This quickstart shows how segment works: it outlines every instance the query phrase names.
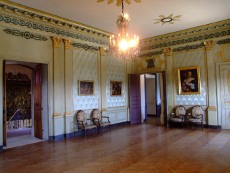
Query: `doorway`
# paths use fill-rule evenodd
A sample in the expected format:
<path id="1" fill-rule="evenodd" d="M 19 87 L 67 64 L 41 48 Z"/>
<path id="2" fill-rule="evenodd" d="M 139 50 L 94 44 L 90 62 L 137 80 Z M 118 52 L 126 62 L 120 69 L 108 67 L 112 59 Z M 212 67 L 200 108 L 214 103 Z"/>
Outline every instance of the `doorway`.
<path id="1" fill-rule="evenodd" d="M 218 102 L 218 106 L 217 127 L 220 126 L 221 126 L 222 129 L 230 129 L 230 107 L 228 99 L 229 101 L 230 99 L 230 88 L 229 84 L 230 68 L 230 63 L 222 63 L 217 65 L 217 80 Z"/>
<path id="2" fill-rule="evenodd" d="M 160 79 L 161 77 L 159 73 L 153 73 L 149 74 L 145 74 L 144 76 L 145 80 L 145 88 L 144 86 L 145 92 L 145 109 L 147 109 L 143 112 L 145 112 L 145 122 L 150 123 L 157 125 L 160 125 L 161 107 L 161 90 Z"/>
<path id="3" fill-rule="evenodd" d="M 23 145 L 32 143 L 37 142 L 48 139 L 48 118 L 47 87 L 48 89 L 47 83 L 48 67 L 46 64 L 30 63 L 26 62 L 10 61 L 4 61 L 4 98 L 4 145 L 4 149 Z"/>
<path id="4" fill-rule="evenodd" d="M 131 79 L 131 76 L 137 76 L 138 80 L 134 78 L 137 82 L 133 81 L 129 81 L 130 104 L 130 115 L 131 125 L 133 120 L 132 116 L 137 117 L 141 118 L 140 119 L 139 123 L 146 122 L 152 122 L 157 125 L 162 125 L 163 123 L 166 127 L 167 117 L 167 110 L 165 110 L 166 106 L 166 95 L 165 72 L 161 72 L 157 73 L 148 73 L 139 75 L 137 74 L 130 74 L 129 76 L 129 80 Z M 139 90 L 136 89 L 135 95 L 131 94 L 134 92 L 131 92 L 134 88 L 134 83 L 140 83 L 138 84 L 140 88 Z M 134 109 L 139 111 L 138 112 L 132 113 L 133 108 L 134 108 L 138 107 L 135 105 L 140 105 L 140 109 Z M 132 99 L 134 100 L 135 97 L 135 104 L 133 104 Z M 137 93 L 140 93 L 140 96 L 137 97 Z M 136 84 L 135 88 L 137 88 Z"/>

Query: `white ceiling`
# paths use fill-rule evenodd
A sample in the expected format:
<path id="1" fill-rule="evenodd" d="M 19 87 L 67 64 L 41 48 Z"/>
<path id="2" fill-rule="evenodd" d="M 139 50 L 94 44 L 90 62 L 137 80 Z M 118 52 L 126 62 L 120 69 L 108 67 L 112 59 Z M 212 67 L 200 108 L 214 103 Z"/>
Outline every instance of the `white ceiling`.
<path id="1" fill-rule="evenodd" d="M 230 19 L 230 0 L 143 0 L 140 4 L 132 0 L 131 4 L 129 5 L 125 3 L 124 6 L 125 11 L 129 14 L 131 19 L 129 29 L 133 33 L 139 35 L 141 39 L 176 31 L 211 23 L 227 19 Z M 108 5 L 106 0 L 97 4 L 97 0 L 10 0 L 13 2 L 44 11 L 62 17 L 110 32 L 115 33 L 116 31 L 116 21 L 117 17 L 121 12 L 121 6 L 117 7 L 115 3 Z M 160 23 L 154 25 L 155 19 L 159 19 L 159 15 L 169 16 L 171 13 L 173 16 L 182 15 L 180 20 L 172 24 L 167 23 L 163 25 Z"/>

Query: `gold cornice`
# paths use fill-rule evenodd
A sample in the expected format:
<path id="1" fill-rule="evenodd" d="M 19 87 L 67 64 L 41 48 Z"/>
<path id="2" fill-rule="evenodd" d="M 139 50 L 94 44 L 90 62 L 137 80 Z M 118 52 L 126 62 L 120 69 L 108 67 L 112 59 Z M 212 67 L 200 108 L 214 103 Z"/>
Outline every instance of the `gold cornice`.
<path id="1" fill-rule="evenodd" d="M 225 20 L 213 23 L 203 25 L 187 29 L 174 32 L 169 33 L 156 36 L 148 38 L 143 39 L 139 42 L 142 44 L 150 44 L 158 42 L 162 42 L 170 40 L 176 40 L 185 37 L 187 38 L 188 37 L 191 35 L 198 35 L 202 33 L 212 33 L 216 31 L 219 31 L 226 30 L 226 28 L 229 28 L 230 23 L 230 19 L 226 19 L 228 20 Z M 218 25 L 224 25 L 222 24 L 226 24 L 226 26 L 220 27 L 215 27 Z M 215 28 L 210 28 L 213 27 Z M 206 29 L 209 28 L 211 29 Z"/>
<path id="2" fill-rule="evenodd" d="M 13 14 L 19 15 L 21 16 L 28 17 L 28 12 L 31 13 L 36 13 L 38 14 L 33 14 L 33 18 L 47 23 L 52 23 L 52 20 L 60 20 L 56 23 L 58 26 L 58 22 L 62 22 L 67 23 L 71 25 L 76 25 L 79 27 L 86 29 L 86 33 L 90 34 L 89 33 L 98 35 L 99 33 L 108 37 L 112 34 L 112 33 L 88 25 L 80 23 L 80 22 L 73 21 L 66 18 L 61 17 L 53 14 L 36 9 L 29 7 L 13 2 L 6 0 L 0 0 L 0 4 L 1 2 L 6 6 L 2 7 L 8 12 L 10 12 Z M 40 18 L 35 18 L 39 15 L 41 15 L 44 17 Z M 18 12 L 20 10 L 25 11 L 23 14 Z M 12 9 L 7 9 L 7 5 L 12 7 Z M 46 20 L 44 19 L 47 18 L 52 18 L 48 20 Z M 62 25 L 62 27 L 64 26 L 66 25 Z M 81 29 L 78 31 L 82 31 Z M 67 25 L 66 26 L 67 28 Z M 90 31 L 92 32 L 89 32 Z"/>
<path id="3" fill-rule="evenodd" d="M 53 46 L 57 48 L 60 48 L 60 44 L 62 39 L 58 37 L 51 37 L 53 42 Z"/>
<path id="4" fill-rule="evenodd" d="M 165 56 L 172 56 L 172 49 L 170 48 L 165 48 L 164 51 L 163 51 Z"/>
<path id="5" fill-rule="evenodd" d="M 212 50 L 214 45 L 214 44 L 213 40 L 211 40 L 203 42 L 206 49 L 207 50 Z"/>
<path id="6" fill-rule="evenodd" d="M 65 48 L 65 49 L 69 49 L 69 50 L 73 47 L 71 45 L 72 41 L 67 39 L 63 39 L 64 44 Z"/>
<path id="7" fill-rule="evenodd" d="M 122 0 L 108 0 L 107 4 L 112 4 L 110 3 L 116 2 L 117 7 L 118 6 L 122 6 L 121 5 L 123 1 Z M 126 4 L 131 4 L 131 0 L 124 0 L 124 2 L 128 3 Z M 136 2 L 136 3 L 140 3 L 142 1 L 140 0 L 132 0 Z M 97 0 L 97 2 L 102 2 L 107 0 Z"/>

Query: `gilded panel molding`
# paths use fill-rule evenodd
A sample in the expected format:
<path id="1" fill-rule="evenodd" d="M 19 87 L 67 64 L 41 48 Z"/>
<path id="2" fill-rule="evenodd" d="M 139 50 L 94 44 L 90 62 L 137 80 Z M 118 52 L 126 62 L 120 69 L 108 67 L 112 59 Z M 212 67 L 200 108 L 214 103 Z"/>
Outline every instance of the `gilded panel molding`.
<path id="1" fill-rule="evenodd" d="M 7 34 L 10 34 L 16 36 L 20 36 L 27 39 L 32 39 L 42 41 L 46 41 L 49 40 L 45 37 L 41 35 L 32 33 L 27 31 L 23 32 L 25 31 L 20 31 L 20 30 L 5 28 L 7 29 L 2 30 Z"/>
<path id="2" fill-rule="evenodd" d="M 67 112 L 66 111 L 65 116 L 73 116 L 74 112 Z"/>
<path id="3" fill-rule="evenodd" d="M 62 39 L 58 37 L 51 37 L 53 41 L 53 46 L 59 48 L 60 46 L 61 41 Z"/>
<path id="4" fill-rule="evenodd" d="M 228 90 L 230 94 L 230 71 L 228 71 L 228 81 L 227 79 L 228 83 Z"/>
<path id="5" fill-rule="evenodd" d="M 215 106 L 209 106 L 207 110 L 210 111 L 217 111 L 217 107 Z"/>
<path id="6" fill-rule="evenodd" d="M 62 114 L 60 113 L 54 113 L 53 116 L 54 118 L 58 117 L 62 117 Z"/>

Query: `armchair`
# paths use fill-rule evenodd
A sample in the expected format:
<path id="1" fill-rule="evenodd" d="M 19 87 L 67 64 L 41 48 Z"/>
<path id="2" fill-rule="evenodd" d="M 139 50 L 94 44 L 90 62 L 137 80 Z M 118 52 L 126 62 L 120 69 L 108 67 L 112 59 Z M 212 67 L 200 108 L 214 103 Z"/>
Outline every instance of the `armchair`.
<path id="1" fill-rule="evenodd" d="M 168 119 L 169 128 L 171 124 L 181 124 L 182 127 L 184 127 L 185 118 L 186 114 L 186 110 L 184 106 L 180 105 L 179 106 L 178 105 L 170 115 Z"/>
<path id="2" fill-rule="evenodd" d="M 194 125 L 201 125 L 203 131 L 203 122 L 204 114 L 204 110 L 201 106 L 197 105 L 193 107 L 191 113 L 188 114 L 188 117 L 187 124 L 188 122 L 187 127 L 189 124 Z"/>
<path id="3" fill-rule="evenodd" d="M 107 126 L 110 130 L 111 133 L 111 123 L 108 116 L 102 116 L 100 111 L 97 109 L 93 109 L 91 115 L 93 122 L 93 124 L 97 126 L 98 128 L 99 133 L 103 132 L 106 128 Z"/>
<path id="4" fill-rule="evenodd" d="M 86 137 L 87 135 L 87 131 L 92 131 L 94 132 L 96 130 L 97 126 L 93 124 L 91 124 L 91 119 L 87 119 L 86 117 L 86 113 L 83 110 L 79 110 L 77 113 L 77 117 L 76 115 L 78 128 L 79 130 L 83 130 L 84 132 L 84 136 Z"/>

